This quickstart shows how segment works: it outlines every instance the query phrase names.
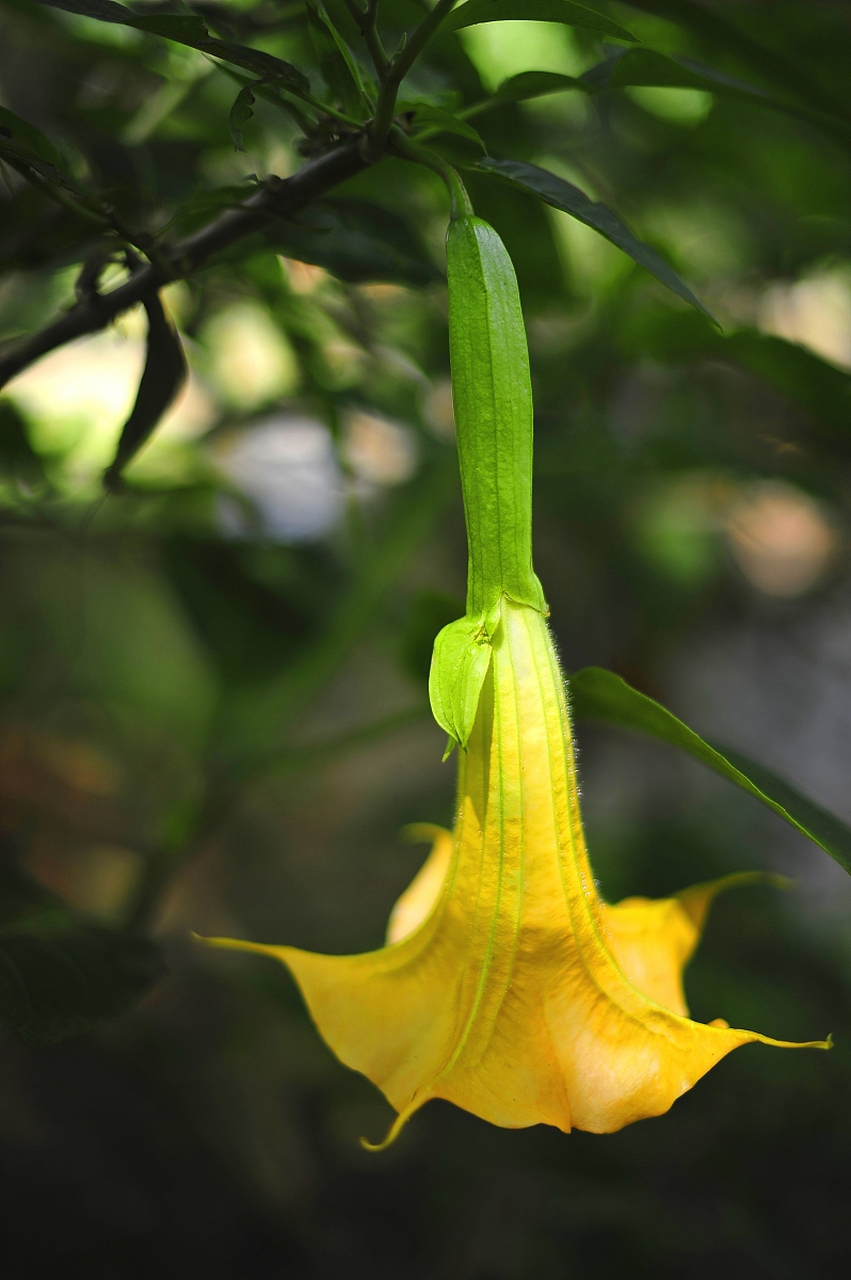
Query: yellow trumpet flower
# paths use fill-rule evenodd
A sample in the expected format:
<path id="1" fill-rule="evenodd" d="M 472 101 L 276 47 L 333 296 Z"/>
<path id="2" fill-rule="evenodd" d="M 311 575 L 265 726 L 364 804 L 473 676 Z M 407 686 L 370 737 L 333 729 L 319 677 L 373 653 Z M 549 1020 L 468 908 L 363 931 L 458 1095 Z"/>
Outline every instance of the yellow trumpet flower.
<path id="1" fill-rule="evenodd" d="M 730 1051 L 753 1040 L 784 1047 L 828 1047 L 828 1041 L 797 1046 L 750 1031 L 731 1029 L 721 1018 L 706 1026 L 689 1019 L 682 987 L 682 969 L 695 948 L 709 904 L 720 888 L 759 876 L 729 877 L 657 902 L 635 897 L 611 907 L 599 898 L 585 848 L 565 690 L 546 621 L 538 609 L 503 598 L 495 631 L 481 641 L 493 647 L 467 752 L 460 753 L 458 807 L 454 834 L 426 827 L 435 844 L 426 864 L 392 911 L 386 947 L 353 957 L 322 955 L 291 948 L 214 938 L 212 944 L 263 953 L 285 962 L 295 979 L 321 1035 L 344 1064 L 363 1073 L 380 1088 L 398 1114 L 382 1146 L 393 1140 L 407 1119 L 428 1100 L 441 1097 L 499 1126 L 518 1128 L 540 1123 L 604 1133 L 664 1112 Z"/>

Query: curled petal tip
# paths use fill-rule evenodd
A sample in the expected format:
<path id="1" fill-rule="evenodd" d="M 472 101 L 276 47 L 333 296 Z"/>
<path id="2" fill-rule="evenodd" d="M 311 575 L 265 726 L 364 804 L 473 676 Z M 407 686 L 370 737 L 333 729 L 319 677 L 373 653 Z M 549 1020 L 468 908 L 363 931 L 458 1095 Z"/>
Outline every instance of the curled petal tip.
<path id="1" fill-rule="evenodd" d="M 411 1104 L 397 1115 L 390 1127 L 384 1139 L 378 1143 L 372 1143 L 364 1137 L 360 1137 L 360 1144 L 363 1149 L 372 1153 L 377 1153 L 385 1150 L 393 1144 L 410 1117 L 422 1104 L 422 1100 Z"/>

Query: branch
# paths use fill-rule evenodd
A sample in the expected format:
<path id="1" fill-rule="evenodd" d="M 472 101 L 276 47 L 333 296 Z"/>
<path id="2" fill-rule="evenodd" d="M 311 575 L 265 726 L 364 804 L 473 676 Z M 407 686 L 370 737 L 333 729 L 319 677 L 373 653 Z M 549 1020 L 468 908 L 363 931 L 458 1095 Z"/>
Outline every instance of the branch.
<path id="1" fill-rule="evenodd" d="M 25 339 L 0 358 L 0 388 L 42 356 L 80 337 L 106 328 L 115 318 L 170 282 L 190 276 L 218 252 L 261 229 L 272 219 L 291 217 L 311 202 L 367 167 L 369 162 L 362 154 L 359 138 L 308 162 L 289 179 L 269 178 L 261 190 L 237 207 L 227 210 L 208 225 L 169 248 L 160 248 L 155 259 L 134 272 L 129 279 L 108 294 L 92 293 L 47 327 Z"/>
<path id="2" fill-rule="evenodd" d="M 453 7 L 457 0 L 437 0 L 437 2 L 410 38 L 391 59 L 383 76 L 375 115 L 369 133 L 368 153 L 371 159 L 376 160 L 382 155 L 392 125 L 397 95 L 402 81 L 421 51 L 435 33 L 443 19 Z"/>

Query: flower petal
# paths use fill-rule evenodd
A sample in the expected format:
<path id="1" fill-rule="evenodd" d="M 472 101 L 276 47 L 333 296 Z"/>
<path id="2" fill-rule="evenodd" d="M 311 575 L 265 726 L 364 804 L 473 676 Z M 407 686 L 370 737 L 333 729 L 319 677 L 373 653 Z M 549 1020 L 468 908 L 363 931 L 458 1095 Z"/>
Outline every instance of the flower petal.
<path id="1" fill-rule="evenodd" d="M 459 760 L 459 803 L 454 835 L 430 827 L 433 852 L 392 914 L 389 946 L 359 956 L 324 956 L 287 947 L 209 940 L 277 957 L 292 971 L 321 1035 L 344 1063 L 370 1077 L 400 1114 L 384 1142 L 392 1140 L 408 1117 L 431 1098 L 441 1097 L 499 1126 L 523 1127 L 539 1123 L 608 1133 L 636 1120 L 660 1114 L 732 1049 L 752 1041 L 786 1045 L 750 1031 L 688 1020 L 681 985 L 682 968 L 695 946 L 712 896 L 741 877 L 712 882 L 659 902 L 633 898 L 611 908 L 599 900 L 586 854 L 563 683 L 546 624 L 537 610 L 505 600 L 468 752 Z"/>

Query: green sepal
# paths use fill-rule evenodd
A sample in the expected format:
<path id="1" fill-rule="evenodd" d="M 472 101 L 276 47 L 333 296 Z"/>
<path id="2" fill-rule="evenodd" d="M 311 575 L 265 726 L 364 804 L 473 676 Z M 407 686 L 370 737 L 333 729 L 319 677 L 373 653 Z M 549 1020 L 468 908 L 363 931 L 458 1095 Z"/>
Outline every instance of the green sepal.
<path id="1" fill-rule="evenodd" d="M 547 613 L 543 592 L 532 566 L 532 471 L 533 403 L 526 334 L 516 278 L 511 260 L 497 233 L 483 220 L 470 215 L 452 220 L 447 233 L 447 266 L 451 373 L 459 458 L 469 548 L 467 616 L 472 619 L 498 608 L 503 596 Z"/>
<path id="2" fill-rule="evenodd" d="M 482 689 L 491 661 L 493 627 L 488 626 L 489 619 L 482 615 L 477 618 L 466 616 L 446 626 L 439 632 L 435 642 L 429 677 L 429 693 L 434 720 L 449 734 L 451 742 L 466 750 L 475 721 Z M 452 752 L 449 743 L 444 759 Z"/>

